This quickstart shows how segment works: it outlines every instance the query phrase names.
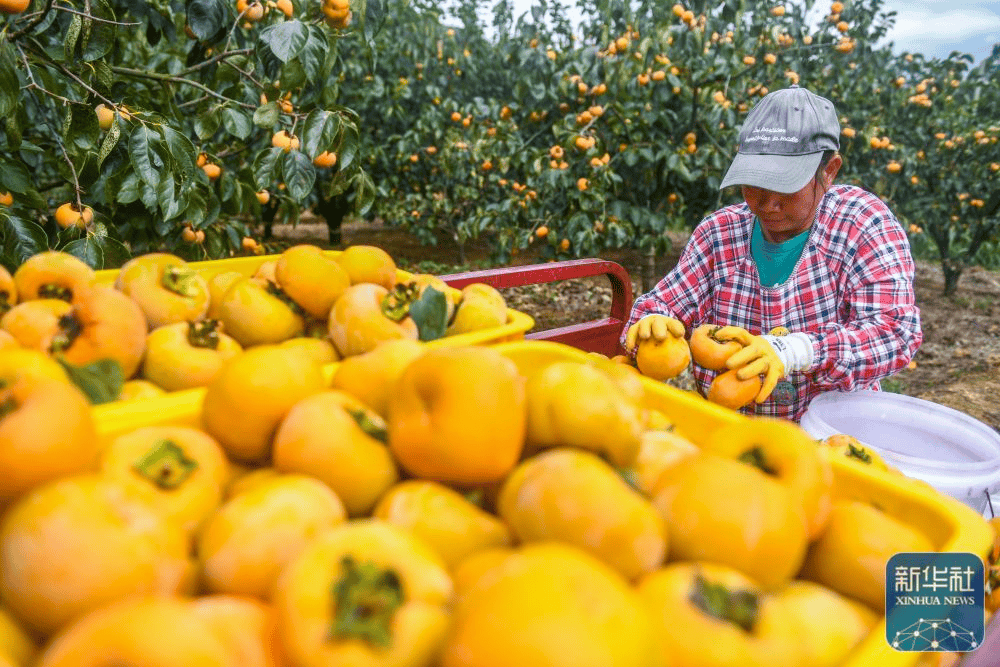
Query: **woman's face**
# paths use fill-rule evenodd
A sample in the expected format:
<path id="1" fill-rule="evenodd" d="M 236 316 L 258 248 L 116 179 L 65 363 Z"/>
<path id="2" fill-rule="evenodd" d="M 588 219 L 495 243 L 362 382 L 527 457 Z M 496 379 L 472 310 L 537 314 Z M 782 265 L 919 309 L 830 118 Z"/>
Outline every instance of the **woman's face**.
<path id="1" fill-rule="evenodd" d="M 776 192 L 753 186 L 742 186 L 742 194 L 749 208 L 759 220 L 764 237 L 772 243 L 781 243 L 808 229 L 812 224 L 818 204 L 839 170 L 841 159 L 839 155 L 834 155 L 824 168 L 821 177 L 814 177 L 798 192 L 787 194 Z"/>

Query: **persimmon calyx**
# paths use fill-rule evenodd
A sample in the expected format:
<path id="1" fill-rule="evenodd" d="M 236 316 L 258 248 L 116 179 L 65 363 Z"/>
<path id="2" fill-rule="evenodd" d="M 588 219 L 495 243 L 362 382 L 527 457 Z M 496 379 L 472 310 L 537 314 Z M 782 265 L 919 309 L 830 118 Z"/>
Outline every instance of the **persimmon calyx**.
<path id="1" fill-rule="evenodd" d="M 61 316 L 58 321 L 58 331 L 53 337 L 49 349 L 50 353 L 55 354 L 65 351 L 72 346 L 75 341 L 83 332 L 83 325 L 75 313 L 72 311 Z"/>
<path id="2" fill-rule="evenodd" d="M 762 447 L 758 446 L 754 446 L 739 455 L 738 460 L 743 463 L 751 465 L 757 468 L 766 474 L 773 476 L 777 474 L 777 469 L 771 465 L 765 455 Z"/>
<path id="3" fill-rule="evenodd" d="M 397 573 L 393 570 L 381 567 L 370 561 L 359 563 L 350 554 L 341 558 L 341 576 L 334 584 L 332 590 L 334 611 L 330 634 L 331 639 L 357 639 L 379 647 L 387 647 L 392 643 L 391 622 L 396 611 L 404 602 L 402 583 Z"/>
<path id="4" fill-rule="evenodd" d="M 16 400 L 13 396 L 8 396 L 1 401 L 0 402 L 0 420 L 13 413 L 16 412 L 19 406 Z"/>
<path id="5" fill-rule="evenodd" d="M 290 308 L 293 312 L 303 318 L 306 314 L 304 309 L 276 284 L 269 280 L 267 281 L 266 292 L 277 298 Z"/>
<path id="6" fill-rule="evenodd" d="M 854 444 L 848 443 L 848 448 L 846 454 L 848 457 L 857 459 L 867 464 L 872 463 L 872 458 L 869 452 L 862 447 L 856 446 Z"/>
<path id="7" fill-rule="evenodd" d="M 409 316 L 410 307 L 420 296 L 419 286 L 414 282 L 408 283 L 398 283 L 383 298 L 381 302 L 381 311 L 384 316 L 395 322 L 400 322 Z"/>
<path id="8" fill-rule="evenodd" d="M 161 281 L 161 285 L 167 290 L 186 298 L 193 298 L 198 295 L 198 291 L 196 287 L 196 281 L 197 273 L 193 270 L 187 267 L 179 266 L 170 266 L 165 269 Z"/>
<path id="9" fill-rule="evenodd" d="M 220 321 L 215 319 L 209 319 L 188 323 L 188 330 L 187 339 L 190 345 L 197 348 L 210 349 L 214 350 L 218 349 L 220 340 L 219 335 Z"/>
<path id="10" fill-rule="evenodd" d="M 38 290 L 38 297 L 42 299 L 57 299 L 72 303 L 73 293 L 69 287 L 55 283 L 48 283 L 40 286 Z"/>
<path id="11" fill-rule="evenodd" d="M 365 410 L 359 409 L 348 409 L 347 412 L 354 420 L 362 431 L 371 437 L 385 444 L 388 442 L 388 436 L 387 427 L 383 420 L 375 414 Z"/>
<path id="12" fill-rule="evenodd" d="M 174 441 L 167 439 L 160 439 L 133 466 L 135 472 L 160 488 L 166 490 L 176 489 L 186 481 L 198 468 L 198 462 L 188 457 L 183 449 Z"/>
<path id="13" fill-rule="evenodd" d="M 693 586 L 689 599 L 693 605 L 703 612 L 715 618 L 738 626 L 748 633 L 753 632 L 759 617 L 760 600 L 758 595 L 752 591 L 742 590 L 731 591 L 722 584 L 707 581 L 702 574 L 698 573 L 695 577 Z"/>

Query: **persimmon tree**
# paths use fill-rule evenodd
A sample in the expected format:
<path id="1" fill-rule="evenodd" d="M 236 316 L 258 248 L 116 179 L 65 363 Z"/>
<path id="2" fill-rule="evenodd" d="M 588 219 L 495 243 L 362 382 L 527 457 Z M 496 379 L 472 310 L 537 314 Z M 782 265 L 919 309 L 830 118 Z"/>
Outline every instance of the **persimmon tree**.
<path id="1" fill-rule="evenodd" d="M 343 64 L 339 40 L 354 30 L 370 40 L 384 14 L 381 0 L 367 0 L 363 12 L 351 14 L 346 2 L 190 0 L 183 5 L 162 0 L 36 0 L 22 13 L 5 17 L 0 29 L 0 190 L 11 194 L 11 204 L 0 207 L 1 260 L 8 268 L 49 247 L 73 253 L 97 268 L 118 266 L 133 254 L 166 250 L 190 259 L 222 257 L 242 250 L 265 205 L 292 220 L 316 197 L 354 188 L 356 211 L 363 212 L 371 203 L 373 190 L 359 154 L 359 117 L 329 94 L 328 82 Z M 91 210 L 87 223 L 62 226 L 52 213 L 68 202 L 75 211 Z M 296 139 L 294 148 L 274 139 L 282 130 Z M 339 159 L 331 166 L 322 153 L 333 153 Z"/>

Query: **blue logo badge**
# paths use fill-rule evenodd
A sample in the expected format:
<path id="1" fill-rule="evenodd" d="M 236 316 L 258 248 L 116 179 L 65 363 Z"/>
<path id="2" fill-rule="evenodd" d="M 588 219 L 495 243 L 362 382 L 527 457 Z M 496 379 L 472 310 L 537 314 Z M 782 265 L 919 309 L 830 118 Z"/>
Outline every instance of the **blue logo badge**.
<path id="1" fill-rule="evenodd" d="M 780 405 L 792 405 L 796 399 L 797 391 L 794 385 L 785 380 L 781 380 L 776 385 L 770 396 Z"/>
<path id="2" fill-rule="evenodd" d="M 969 652 L 979 647 L 985 636 L 985 567 L 981 558 L 971 553 L 906 552 L 897 554 L 889 559 L 886 569 L 886 639 L 890 646 L 899 651 L 944 652 Z"/>

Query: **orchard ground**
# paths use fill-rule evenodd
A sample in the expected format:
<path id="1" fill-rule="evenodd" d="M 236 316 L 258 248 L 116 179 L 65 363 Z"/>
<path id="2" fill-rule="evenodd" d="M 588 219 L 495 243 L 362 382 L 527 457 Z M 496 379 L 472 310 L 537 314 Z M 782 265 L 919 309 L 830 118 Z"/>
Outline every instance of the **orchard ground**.
<path id="1" fill-rule="evenodd" d="M 937 262 L 917 261 L 916 298 L 921 311 L 924 340 L 914 359 L 915 365 L 882 383 L 885 389 L 939 403 L 967 413 L 1000 431 L 1000 303 L 1000 273 L 972 267 L 964 272 L 956 296 L 944 297 L 942 273 Z M 509 306 L 534 317 L 538 331 L 608 316 L 612 291 L 606 278 L 599 277 L 502 290 Z M 385 249 L 405 270 L 444 273 L 489 267 L 489 248 L 484 242 L 465 248 L 470 267 L 458 266 L 458 248 L 446 237 L 441 237 L 437 246 L 424 246 L 401 228 L 361 222 L 344 222 L 341 245 L 371 244 Z M 306 214 L 296 227 L 275 226 L 273 243 L 279 248 L 293 243 L 311 243 L 328 248 L 326 224 Z M 633 295 L 640 294 L 641 257 L 634 251 L 606 252 L 601 257 L 621 263 L 633 279 Z M 674 235 L 672 252 L 657 259 L 656 274 L 662 276 L 674 265 L 685 240 L 684 234 Z M 517 266 L 542 261 L 537 252 L 526 252 L 514 258 Z M 678 384 L 686 386 L 684 377 Z"/>

